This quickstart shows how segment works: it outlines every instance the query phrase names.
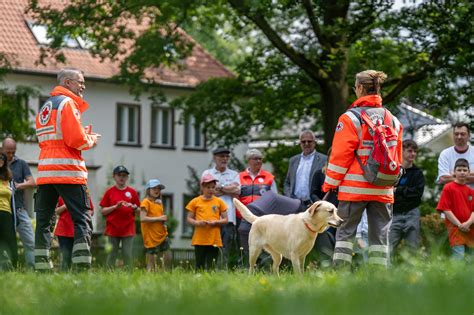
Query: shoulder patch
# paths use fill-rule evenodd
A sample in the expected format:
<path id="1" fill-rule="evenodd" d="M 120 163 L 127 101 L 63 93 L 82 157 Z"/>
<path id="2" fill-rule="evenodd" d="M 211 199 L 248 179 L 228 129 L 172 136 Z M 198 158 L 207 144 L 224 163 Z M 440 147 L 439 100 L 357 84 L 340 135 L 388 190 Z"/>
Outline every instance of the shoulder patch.
<path id="1" fill-rule="evenodd" d="M 340 123 L 339 121 L 336 127 L 336 132 L 342 131 L 344 127 L 343 122 L 340 121 Z"/>
<path id="2" fill-rule="evenodd" d="M 75 116 L 76 116 L 76 118 L 80 120 L 81 118 L 81 114 L 79 110 L 78 109 L 74 109 L 73 111 Z"/>
<path id="3" fill-rule="evenodd" d="M 52 103 L 53 102 L 49 101 L 42 106 L 40 111 L 39 114 L 39 121 L 40 125 L 44 126 L 45 125 L 48 123 L 51 117 L 52 109 Z"/>

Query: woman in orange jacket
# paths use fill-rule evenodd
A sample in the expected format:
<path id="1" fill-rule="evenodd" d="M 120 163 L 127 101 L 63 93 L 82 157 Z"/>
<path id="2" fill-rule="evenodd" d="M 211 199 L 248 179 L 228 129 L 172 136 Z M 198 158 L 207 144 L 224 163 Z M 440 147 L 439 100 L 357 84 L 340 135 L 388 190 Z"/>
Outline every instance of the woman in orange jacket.
<path id="1" fill-rule="evenodd" d="M 366 173 L 363 168 L 367 167 L 367 162 L 374 149 L 378 149 L 374 143 L 374 132 L 361 117 L 367 115 L 374 124 L 388 126 L 393 130 L 394 140 L 387 143 L 394 158 L 393 166 L 398 167 L 402 158 L 402 127 L 398 119 L 382 106 L 382 99 L 380 95 L 381 84 L 387 77 L 383 72 L 372 70 L 367 70 L 357 74 L 354 90 L 358 98 L 339 119 L 334 136 L 332 146 L 332 153 L 328 164 L 323 191 L 338 189 L 338 214 L 345 222 L 337 229 L 336 238 L 336 245 L 333 260 L 334 265 L 352 264 L 353 243 L 357 227 L 364 209 L 367 209 L 369 232 L 369 263 L 388 266 L 389 250 L 387 245 L 388 233 L 392 216 L 392 208 L 394 200 L 393 184 L 396 180 L 398 174 L 381 174 L 383 178 L 388 180 L 386 185 L 375 184 L 368 180 Z"/>

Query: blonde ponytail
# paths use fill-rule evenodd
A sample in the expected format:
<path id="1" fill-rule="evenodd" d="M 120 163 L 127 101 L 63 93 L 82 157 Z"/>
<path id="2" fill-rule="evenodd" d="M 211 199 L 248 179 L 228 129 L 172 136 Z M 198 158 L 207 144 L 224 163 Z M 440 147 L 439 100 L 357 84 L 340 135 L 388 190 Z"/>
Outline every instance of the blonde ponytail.
<path id="1" fill-rule="evenodd" d="M 380 95 L 381 84 L 386 80 L 387 76 L 384 72 L 380 71 L 372 70 L 366 70 L 356 74 L 356 85 L 361 85 L 364 89 L 364 94 L 368 95 L 372 94 L 376 94 Z"/>

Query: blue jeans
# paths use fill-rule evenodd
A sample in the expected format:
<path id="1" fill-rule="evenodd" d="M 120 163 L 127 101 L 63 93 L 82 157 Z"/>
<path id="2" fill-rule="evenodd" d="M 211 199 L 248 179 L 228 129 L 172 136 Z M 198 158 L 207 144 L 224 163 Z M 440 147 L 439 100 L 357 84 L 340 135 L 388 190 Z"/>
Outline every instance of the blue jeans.
<path id="1" fill-rule="evenodd" d="M 25 255 L 25 260 L 27 268 L 34 269 L 34 250 L 35 246 L 34 239 L 34 233 L 31 218 L 30 218 L 27 210 L 23 208 L 16 209 L 17 224 L 16 228 L 23 246 Z"/>
<path id="2" fill-rule="evenodd" d="M 469 256 L 468 259 L 471 260 L 474 255 L 474 250 L 464 245 L 455 245 L 457 246 L 452 246 L 451 249 L 452 252 L 451 257 L 454 260 L 463 260 Z"/>

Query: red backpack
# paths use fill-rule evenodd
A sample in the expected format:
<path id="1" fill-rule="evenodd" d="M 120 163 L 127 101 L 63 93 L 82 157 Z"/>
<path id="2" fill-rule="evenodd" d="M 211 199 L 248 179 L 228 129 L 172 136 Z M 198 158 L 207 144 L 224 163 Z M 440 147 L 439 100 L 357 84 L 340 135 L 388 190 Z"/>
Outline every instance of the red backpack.
<path id="1" fill-rule="evenodd" d="M 375 119 L 375 124 L 367 112 L 368 110 L 370 114 L 372 108 L 367 109 L 359 108 L 354 108 L 349 111 L 354 113 L 361 123 L 368 125 L 370 134 L 373 136 L 373 146 L 365 165 L 362 162 L 356 151 L 356 158 L 362 169 L 364 178 L 370 183 L 377 186 L 393 186 L 398 182 L 403 170 L 400 163 L 401 158 L 397 149 L 398 139 L 398 129 L 396 123 L 400 124 L 392 115 L 389 111 L 383 108 L 373 108 L 374 111 L 378 111 L 383 110 L 383 122 L 379 114 L 379 119 Z"/>

